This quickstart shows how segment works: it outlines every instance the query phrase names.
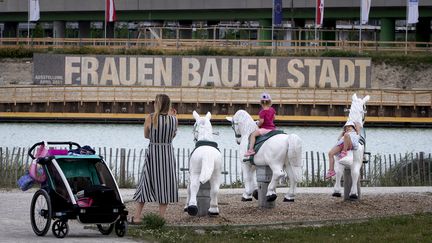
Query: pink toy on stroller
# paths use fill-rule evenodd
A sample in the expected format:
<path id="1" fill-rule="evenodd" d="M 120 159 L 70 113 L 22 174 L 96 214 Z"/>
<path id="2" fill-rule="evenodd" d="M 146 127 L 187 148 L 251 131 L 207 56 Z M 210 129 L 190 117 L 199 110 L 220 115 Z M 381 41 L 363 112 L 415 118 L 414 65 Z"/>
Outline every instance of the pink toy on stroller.
<path id="1" fill-rule="evenodd" d="M 68 154 L 68 150 L 64 149 L 52 149 L 48 148 L 48 145 L 46 141 L 42 141 L 44 142 L 37 148 L 36 153 L 32 162 L 29 169 L 29 174 L 32 179 L 36 182 L 38 183 L 42 183 L 46 180 L 46 176 L 43 170 L 38 170 L 37 161 L 40 158 L 48 156 L 61 155 L 66 155 Z M 37 172 L 40 171 L 39 173 Z"/>

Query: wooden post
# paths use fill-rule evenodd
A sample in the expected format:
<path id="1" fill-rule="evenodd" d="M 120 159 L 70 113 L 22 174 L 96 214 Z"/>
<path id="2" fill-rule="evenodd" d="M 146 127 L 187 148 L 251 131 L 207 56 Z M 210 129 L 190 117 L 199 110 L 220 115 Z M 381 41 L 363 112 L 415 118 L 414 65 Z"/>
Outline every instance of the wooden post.
<path id="1" fill-rule="evenodd" d="M 272 171 L 269 166 L 256 166 L 256 171 L 258 186 L 258 206 L 261 208 L 274 208 L 275 206 L 275 201 L 269 202 L 267 202 L 267 198 L 266 196 L 269 183 L 271 181 L 272 175 Z"/>
<path id="2" fill-rule="evenodd" d="M 420 185 L 426 185 L 426 174 L 424 156 L 424 152 L 420 152 L 419 155 L 419 169 L 418 167 L 419 173 Z"/>
<path id="3" fill-rule="evenodd" d="M 344 191 L 344 200 L 351 200 L 349 197 L 349 196 L 351 189 L 352 184 L 351 169 L 347 168 L 345 168 L 344 171 L 343 179 Z M 357 183 L 357 187 L 358 199 L 360 199 L 361 192 L 360 191 L 360 176 Z"/>
<path id="4" fill-rule="evenodd" d="M 125 184 L 125 178 L 126 167 L 125 169 L 126 161 L 126 150 L 123 148 L 121 148 L 120 151 L 120 187 L 124 186 Z"/>
<path id="5" fill-rule="evenodd" d="M 208 182 L 204 183 L 206 184 L 201 184 L 199 190 L 197 194 L 197 202 L 198 212 L 197 216 L 206 216 L 210 207 L 210 183 Z"/>
<path id="6" fill-rule="evenodd" d="M 6 169 L 6 166 L 3 165 L 3 147 L 0 147 L 0 168 L 2 168 L 2 170 L 0 170 L 0 178 L 4 178 L 3 174 Z"/>

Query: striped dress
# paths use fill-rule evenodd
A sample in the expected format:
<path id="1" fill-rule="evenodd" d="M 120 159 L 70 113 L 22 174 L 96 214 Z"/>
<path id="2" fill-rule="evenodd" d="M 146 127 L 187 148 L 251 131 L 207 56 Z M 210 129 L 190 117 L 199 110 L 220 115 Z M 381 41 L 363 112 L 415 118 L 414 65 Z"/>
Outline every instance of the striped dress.
<path id="1" fill-rule="evenodd" d="M 150 142 L 147 151 L 141 177 L 135 193 L 133 199 L 139 202 L 157 202 L 160 204 L 165 204 L 178 202 L 178 184 L 176 171 L 176 163 L 172 143 L 177 127 L 177 117 L 166 115 L 159 115 L 158 125 L 157 129 L 154 128 L 152 122 L 150 129 Z"/>

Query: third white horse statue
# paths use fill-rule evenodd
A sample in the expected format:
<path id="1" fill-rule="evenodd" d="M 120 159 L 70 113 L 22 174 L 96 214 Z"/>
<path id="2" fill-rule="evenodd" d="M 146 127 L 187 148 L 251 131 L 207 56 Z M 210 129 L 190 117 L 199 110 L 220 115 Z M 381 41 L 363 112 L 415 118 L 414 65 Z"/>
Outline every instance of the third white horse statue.
<path id="1" fill-rule="evenodd" d="M 364 151 L 365 147 L 365 134 L 363 129 L 364 121 L 366 110 L 366 103 L 370 98 L 369 94 L 362 99 L 358 98 L 356 94 L 353 94 L 352 99 L 351 107 L 350 108 L 348 121 L 352 121 L 361 124 L 360 140 L 358 149 L 348 152 L 353 154 L 346 156 L 351 159 L 344 159 L 339 161 L 336 156 L 335 166 L 336 178 L 334 187 L 334 191 L 332 195 L 336 197 L 341 197 L 341 179 L 345 168 L 349 168 L 351 171 L 351 179 L 352 183 L 351 188 L 349 195 L 349 198 L 354 200 L 358 198 L 358 191 L 357 187 L 360 174 L 360 170 L 363 162 Z M 347 181 L 347 178 L 344 179 Z"/>

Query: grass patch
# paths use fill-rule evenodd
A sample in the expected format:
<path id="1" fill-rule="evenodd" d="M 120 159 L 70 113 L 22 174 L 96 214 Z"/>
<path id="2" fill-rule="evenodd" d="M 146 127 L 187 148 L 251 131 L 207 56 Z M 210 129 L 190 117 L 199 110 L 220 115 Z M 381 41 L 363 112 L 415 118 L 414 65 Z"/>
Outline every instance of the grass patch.
<path id="1" fill-rule="evenodd" d="M 429 242 L 432 237 L 432 213 L 421 214 L 375 219 L 362 223 L 340 224 L 327 226 L 289 227 L 238 228 L 230 226 L 223 226 L 211 229 L 202 229 L 182 228 L 166 227 L 162 229 L 155 230 L 143 228 L 130 228 L 128 234 L 134 237 L 143 240 L 162 242 L 204 242 L 208 243 L 233 242 L 343 242 Z"/>

